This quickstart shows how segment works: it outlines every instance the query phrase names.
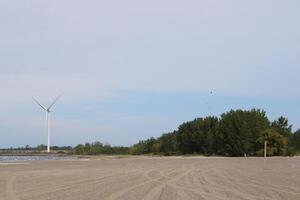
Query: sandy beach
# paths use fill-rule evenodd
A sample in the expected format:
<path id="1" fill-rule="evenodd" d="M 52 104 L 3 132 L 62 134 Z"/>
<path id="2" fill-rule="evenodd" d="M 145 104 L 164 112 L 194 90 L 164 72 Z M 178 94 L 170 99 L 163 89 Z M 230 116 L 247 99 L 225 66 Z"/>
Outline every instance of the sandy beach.
<path id="1" fill-rule="evenodd" d="M 288 158 L 268 158 L 265 163 L 263 158 L 248 158 L 180 157 L 130 157 L 126 158 L 110 157 L 98 157 L 91 159 L 84 159 L 64 161 L 32 161 L 15 164 L 11 163 L 0 163 L 0 200 L 103 200 L 151 200 L 173 200 L 177 199 L 194 200 L 209 199 L 213 200 L 220 199 L 252 200 L 256 199 L 265 200 L 285 199 L 300 200 L 300 157 Z"/>

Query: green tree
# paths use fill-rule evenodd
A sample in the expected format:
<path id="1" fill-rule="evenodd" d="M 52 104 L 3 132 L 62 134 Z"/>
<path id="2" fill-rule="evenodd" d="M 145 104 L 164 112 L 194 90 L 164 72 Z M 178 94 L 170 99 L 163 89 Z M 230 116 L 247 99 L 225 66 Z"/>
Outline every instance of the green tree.
<path id="1" fill-rule="evenodd" d="M 294 151 L 299 153 L 300 151 L 300 129 L 299 129 L 293 134 L 292 138 L 291 145 L 294 149 Z"/>
<path id="2" fill-rule="evenodd" d="M 80 155 L 85 154 L 85 150 L 84 145 L 80 144 L 78 145 L 74 148 L 75 152 L 75 154 L 76 154 Z"/>
<path id="3" fill-rule="evenodd" d="M 292 125 L 289 125 L 288 120 L 288 119 L 282 116 L 280 117 L 276 120 L 272 122 L 271 127 L 274 130 L 280 134 L 288 138 L 291 137 L 292 133 Z"/>
<path id="4" fill-rule="evenodd" d="M 183 153 L 192 153 L 211 154 L 216 151 L 215 145 L 216 147 L 216 143 L 215 143 L 217 135 L 218 129 L 218 122 L 219 124 L 218 118 L 214 117 L 209 117 L 205 118 L 198 118 L 193 121 L 184 123 L 180 125 L 177 133 L 177 143 L 179 151 Z"/>
<path id="5" fill-rule="evenodd" d="M 272 122 L 271 127 L 274 130 L 278 133 L 285 137 L 287 139 L 287 143 L 285 151 L 286 152 L 289 154 L 293 154 L 294 150 L 292 144 L 293 142 L 292 125 L 289 125 L 288 120 L 288 119 L 282 116 L 276 120 Z"/>
<path id="6" fill-rule="evenodd" d="M 159 152 L 166 154 L 164 155 L 169 155 L 176 154 L 179 150 L 178 151 L 177 136 L 177 132 L 175 131 L 170 133 L 164 134 L 159 138 L 158 139 L 160 145 Z"/>
<path id="7" fill-rule="evenodd" d="M 237 156 L 241 156 L 245 154 L 250 155 L 254 155 L 259 148 L 259 147 L 256 143 L 257 138 L 261 136 L 265 130 L 269 128 L 270 123 L 266 115 L 265 111 L 257 109 L 252 109 L 251 111 L 235 110 L 237 111 L 232 110 L 222 115 L 220 120 L 218 140 L 218 144 L 223 143 L 223 147 L 218 152 L 224 155 Z"/>
<path id="8" fill-rule="evenodd" d="M 268 156 L 278 156 L 285 155 L 286 151 L 287 140 L 285 137 L 274 130 L 272 129 L 266 129 L 263 134 L 257 139 L 257 143 L 261 146 L 261 148 L 257 153 L 258 155 L 262 155 L 264 150 L 264 141 L 267 141 L 267 152 Z"/>

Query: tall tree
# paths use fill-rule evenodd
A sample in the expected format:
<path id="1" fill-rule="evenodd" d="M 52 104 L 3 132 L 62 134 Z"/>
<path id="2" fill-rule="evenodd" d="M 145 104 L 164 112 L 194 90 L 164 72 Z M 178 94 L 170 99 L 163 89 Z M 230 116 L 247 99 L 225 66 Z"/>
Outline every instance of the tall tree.
<path id="1" fill-rule="evenodd" d="M 218 118 L 214 117 L 208 117 L 204 118 L 198 118 L 193 121 L 184 123 L 180 126 L 179 127 L 177 134 L 177 142 L 179 151 L 183 152 L 184 153 L 195 153 L 210 154 L 214 152 L 215 150 L 215 140 L 217 133 L 218 129 Z"/>
<path id="2" fill-rule="evenodd" d="M 273 130 L 274 130 L 283 136 L 287 139 L 287 143 L 285 151 L 286 152 L 289 154 L 294 154 L 291 152 L 294 152 L 292 145 L 293 136 L 292 131 L 292 125 L 289 125 L 288 118 L 281 116 L 276 120 L 272 122 L 271 126 Z"/>
<path id="3" fill-rule="evenodd" d="M 298 129 L 293 135 L 291 144 L 294 148 L 296 152 L 300 152 L 300 129 Z"/>
<path id="4" fill-rule="evenodd" d="M 277 119 L 278 120 L 273 121 L 271 125 L 272 129 L 276 131 L 280 134 L 288 138 L 291 137 L 292 133 L 292 125 L 289 125 L 288 120 L 288 119 L 282 116 Z"/>
<path id="5" fill-rule="evenodd" d="M 219 143 L 221 142 L 224 144 L 221 154 L 233 156 L 241 156 L 245 154 L 253 155 L 259 148 L 256 142 L 257 138 L 261 136 L 265 130 L 269 128 L 270 123 L 266 115 L 265 111 L 257 109 L 252 109 L 251 111 L 236 110 L 236 111 L 232 110 L 226 113 L 221 116 L 219 132 Z"/>

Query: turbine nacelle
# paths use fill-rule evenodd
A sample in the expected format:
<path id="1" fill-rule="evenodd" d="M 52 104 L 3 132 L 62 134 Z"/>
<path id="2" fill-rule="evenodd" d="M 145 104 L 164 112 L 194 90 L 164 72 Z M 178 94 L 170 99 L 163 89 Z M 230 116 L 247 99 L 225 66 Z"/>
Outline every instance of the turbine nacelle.
<path id="1" fill-rule="evenodd" d="M 62 95 L 61 95 L 57 96 L 57 97 L 49 107 L 47 108 L 39 103 L 39 101 L 32 97 L 33 100 L 44 110 L 49 113 L 51 112 L 51 109 L 54 105 L 59 99 Z"/>

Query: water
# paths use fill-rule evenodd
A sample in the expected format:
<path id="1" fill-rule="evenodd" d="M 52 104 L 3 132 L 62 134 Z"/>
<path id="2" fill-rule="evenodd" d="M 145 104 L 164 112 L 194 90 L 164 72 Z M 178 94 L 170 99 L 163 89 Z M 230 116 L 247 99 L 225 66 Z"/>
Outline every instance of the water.
<path id="1" fill-rule="evenodd" d="M 0 162 L 8 162 L 29 161 L 35 161 L 52 160 L 65 160 L 76 159 L 75 157 L 59 156 L 0 156 Z"/>

